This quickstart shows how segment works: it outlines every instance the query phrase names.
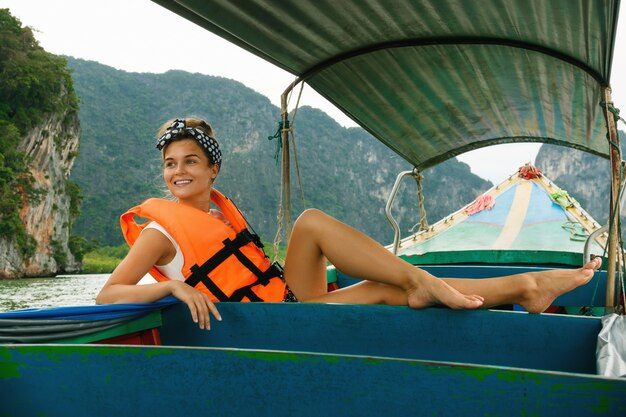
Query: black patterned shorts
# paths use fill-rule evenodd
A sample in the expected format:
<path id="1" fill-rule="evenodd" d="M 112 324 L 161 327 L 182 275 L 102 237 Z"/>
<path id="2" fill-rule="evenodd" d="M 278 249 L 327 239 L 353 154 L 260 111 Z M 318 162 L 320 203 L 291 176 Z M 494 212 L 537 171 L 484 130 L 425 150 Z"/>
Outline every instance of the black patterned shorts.
<path id="1" fill-rule="evenodd" d="M 286 286 L 286 293 L 282 301 L 283 302 L 299 302 L 299 301 L 288 286 Z"/>

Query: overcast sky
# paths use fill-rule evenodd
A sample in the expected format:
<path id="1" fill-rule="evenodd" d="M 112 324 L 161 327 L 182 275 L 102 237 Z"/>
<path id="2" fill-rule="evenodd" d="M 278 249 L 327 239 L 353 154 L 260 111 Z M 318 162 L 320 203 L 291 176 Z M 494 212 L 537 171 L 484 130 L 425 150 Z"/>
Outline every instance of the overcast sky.
<path id="1" fill-rule="evenodd" d="M 201 28 L 181 18 L 149 0 L 0 0 L 0 8 L 8 8 L 22 23 L 36 30 L 35 35 L 44 49 L 50 52 L 99 62 L 125 71 L 161 73 L 171 69 L 178 69 L 234 79 L 268 97 L 274 104 L 279 105 L 280 95 L 287 85 L 294 80 L 294 76 L 229 43 Z M 462 155 L 459 159 L 470 164 L 474 173 L 495 183 L 500 182 L 526 162 L 534 160 L 539 144 L 516 144 L 485 148 Z M 626 109 L 626 12 L 623 4 L 612 71 L 613 100 L 618 108 Z M 305 87 L 301 103 L 322 109 L 344 126 L 355 126 L 353 122 L 311 89 Z"/>

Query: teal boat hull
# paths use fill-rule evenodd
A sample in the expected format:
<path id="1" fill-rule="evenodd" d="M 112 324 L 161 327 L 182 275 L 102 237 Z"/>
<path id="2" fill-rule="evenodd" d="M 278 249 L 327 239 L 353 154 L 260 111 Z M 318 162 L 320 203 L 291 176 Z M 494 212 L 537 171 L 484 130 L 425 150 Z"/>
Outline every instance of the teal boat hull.
<path id="1" fill-rule="evenodd" d="M 30 345 L 2 348 L 2 357 L 11 364 L 3 367 L 0 389 L 4 396 L 2 416 L 119 416 L 126 415 L 179 416 L 185 415 L 288 416 L 350 415 L 528 416 L 624 415 L 626 411 L 626 381 L 615 381 L 591 376 L 452 363 L 437 363 L 418 360 L 315 353 L 203 348 Z"/>
<path id="2" fill-rule="evenodd" d="M 511 311 L 453 311 L 439 307 L 417 311 L 405 307 L 381 306 L 268 303 L 223 303 L 219 305 L 224 321 L 212 323 L 212 331 L 201 330 L 191 322 L 186 306 L 179 302 L 159 309 L 161 346 L 135 346 L 72 344 L 0 344 L 0 416 L 81 416 L 142 415 L 161 416 L 184 415 L 269 415 L 273 416 L 342 415 L 381 415 L 528 416 L 623 415 L 626 411 L 626 380 L 595 376 L 595 343 L 601 327 L 600 318 L 557 315 L 533 315 Z"/>

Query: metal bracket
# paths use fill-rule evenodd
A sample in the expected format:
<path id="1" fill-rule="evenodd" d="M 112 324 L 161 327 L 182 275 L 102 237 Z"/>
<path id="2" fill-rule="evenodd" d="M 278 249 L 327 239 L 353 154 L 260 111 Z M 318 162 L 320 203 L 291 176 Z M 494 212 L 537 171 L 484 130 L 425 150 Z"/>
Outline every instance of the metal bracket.
<path id="1" fill-rule="evenodd" d="M 395 254 L 397 254 L 399 246 L 400 240 L 400 229 L 398 223 L 392 215 L 391 212 L 391 208 L 394 201 L 401 182 L 406 176 L 412 176 L 417 182 L 419 177 L 419 171 L 415 168 L 410 171 L 404 171 L 400 173 L 397 177 L 390 194 L 385 207 L 385 212 L 387 219 L 390 223 L 394 231 L 393 252 Z"/>

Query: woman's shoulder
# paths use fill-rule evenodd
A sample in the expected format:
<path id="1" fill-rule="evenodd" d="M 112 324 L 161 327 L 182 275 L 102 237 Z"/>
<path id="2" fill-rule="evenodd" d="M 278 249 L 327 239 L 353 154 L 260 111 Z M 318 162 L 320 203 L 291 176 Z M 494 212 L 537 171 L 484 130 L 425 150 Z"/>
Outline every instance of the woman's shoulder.
<path id="1" fill-rule="evenodd" d="M 147 230 L 155 230 L 159 232 L 163 235 L 173 244 L 175 248 L 178 248 L 179 246 L 175 239 L 173 237 L 162 225 L 155 221 L 152 221 L 146 225 L 143 229 L 141 233 L 143 233 Z"/>

